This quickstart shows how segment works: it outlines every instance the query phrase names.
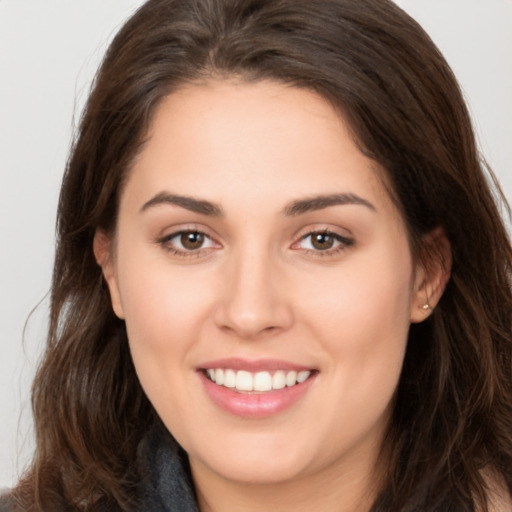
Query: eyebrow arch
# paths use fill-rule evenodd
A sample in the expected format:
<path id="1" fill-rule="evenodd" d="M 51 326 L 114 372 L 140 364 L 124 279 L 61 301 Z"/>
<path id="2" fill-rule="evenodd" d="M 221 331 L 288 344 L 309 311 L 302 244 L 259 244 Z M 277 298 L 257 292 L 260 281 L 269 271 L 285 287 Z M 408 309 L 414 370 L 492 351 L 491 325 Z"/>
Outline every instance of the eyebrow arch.
<path id="1" fill-rule="evenodd" d="M 197 199 L 192 197 L 173 194 L 166 192 L 160 192 L 143 205 L 140 211 L 141 213 L 154 206 L 167 204 L 171 205 L 175 205 L 200 214 L 211 216 L 222 216 L 223 214 L 222 209 L 216 204 L 209 201 Z"/>
<path id="2" fill-rule="evenodd" d="M 288 216 L 297 216 L 309 212 L 326 208 L 331 206 L 342 205 L 361 205 L 366 207 L 375 212 L 376 210 L 375 205 L 355 194 L 349 193 L 338 193 L 340 194 L 321 195 L 293 201 L 284 208 L 284 214 Z"/>

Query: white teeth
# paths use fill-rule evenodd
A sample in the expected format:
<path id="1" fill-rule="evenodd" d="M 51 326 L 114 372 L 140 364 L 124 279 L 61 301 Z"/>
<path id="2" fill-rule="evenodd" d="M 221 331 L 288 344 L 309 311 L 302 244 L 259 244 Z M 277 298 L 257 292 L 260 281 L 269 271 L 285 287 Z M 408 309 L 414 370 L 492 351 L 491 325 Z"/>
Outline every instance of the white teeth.
<path id="1" fill-rule="evenodd" d="M 253 391 L 253 379 L 252 374 L 246 371 L 238 371 L 236 375 L 236 389 L 242 391 Z"/>
<path id="2" fill-rule="evenodd" d="M 216 369 L 215 372 L 215 380 L 216 384 L 221 385 L 223 385 L 224 381 L 224 371 L 221 369 Z"/>
<path id="3" fill-rule="evenodd" d="M 238 391 L 242 391 L 251 392 L 251 391 L 262 392 L 282 389 L 286 387 L 290 387 L 303 382 L 309 378 L 311 371 L 306 370 L 298 372 L 296 371 L 290 371 L 278 370 L 273 375 L 267 371 L 261 371 L 254 374 L 244 370 L 237 371 L 230 369 L 209 369 L 205 371 L 209 379 L 219 385 L 230 388 L 234 388 Z"/>
<path id="4" fill-rule="evenodd" d="M 253 381 L 253 387 L 254 391 L 270 391 L 272 388 L 272 377 L 269 372 L 263 371 L 264 372 L 259 372 L 255 374 Z"/>
<path id="5" fill-rule="evenodd" d="M 286 385 L 286 379 L 284 371 L 279 370 L 281 371 L 278 371 L 273 375 L 272 384 L 273 389 L 283 389 Z"/>
<path id="6" fill-rule="evenodd" d="M 236 386 L 236 374 L 233 370 L 229 369 L 224 371 L 224 381 L 223 385 L 230 388 L 235 388 Z"/>
<path id="7" fill-rule="evenodd" d="M 311 372 L 306 370 L 307 371 L 302 371 L 298 373 L 297 378 L 297 382 L 300 383 L 304 382 L 310 376 Z"/>
<path id="8" fill-rule="evenodd" d="M 286 386 L 290 387 L 296 384 L 297 378 L 297 372 L 293 371 L 291 371 L 286 374 Z"/>

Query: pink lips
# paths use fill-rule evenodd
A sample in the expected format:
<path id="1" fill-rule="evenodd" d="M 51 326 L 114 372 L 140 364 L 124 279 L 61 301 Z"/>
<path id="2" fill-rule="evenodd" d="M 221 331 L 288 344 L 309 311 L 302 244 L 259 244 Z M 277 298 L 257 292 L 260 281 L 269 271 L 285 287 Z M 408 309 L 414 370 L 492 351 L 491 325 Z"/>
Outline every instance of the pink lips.
<path id="1" fill-rule="evenodd" d="M 289 408 L 301 399 L 310 388 L 318 373 L 314 370 L 307 380 L 290 387 L 266 392 L 252 392 L 246 393 L 214 383 L 205 375 L 205 370 L 218 368 L 238 370 L 243 370 L 253 373 L 264 371 L 273 372 L 278 370 L 293 371 L 313 370 L 310 368 L 284 361 L 268 359 L 253 361 L 232 358 L 212 361 L 201 365 L 197 372 L 207 394 L 214 404 L 230 414 L 241 417 L 255 419 L 273 416 Z"/>
<path id="2" fill-rule="evenodd" d="M 253 361 L 250 361 L 239 358 L 226 358 L 207 362 L 201 365 L 200 368 L 205 370 L 215 368 L 230 368 L 234 370 L 243 370 L 251 372 L 266 371 L 273 371 L 282 370 L 289 371 L 293 370 L 298 371 L 307 370 L 311 370 L 311 368 L 281 360 L 271 359 L 261 359 Z"/>

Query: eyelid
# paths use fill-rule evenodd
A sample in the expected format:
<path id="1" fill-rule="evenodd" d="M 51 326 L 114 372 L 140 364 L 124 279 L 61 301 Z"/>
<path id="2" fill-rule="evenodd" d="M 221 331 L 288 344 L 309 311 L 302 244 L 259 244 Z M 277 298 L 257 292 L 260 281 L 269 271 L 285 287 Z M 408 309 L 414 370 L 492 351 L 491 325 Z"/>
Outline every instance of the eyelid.
<path id="1" fill-rule="evenodd" d="M 188 257 L 201 256 L 210 251 L 216 249 L 223 247 L 206 229 L 197 226 L 190 225 L 184 226 L 176 227 L 170 232 L 157 238 L 156 243 L 159 245 L 165 250 L 177 256 L 185 258 Z M 196 249 L 189 249 L 177 247 L 170 243 L 173 239 L 188 233 L 196 233 L 204 236 L 206 240 L 208 240 L 210 245 L 207 247 L 200 247 Z"/>
<path id="2" fill-rule="evenodd" d="M 155 241 L 160 242 L 182 233 L 200 233 L 213 240 L 215 240 L 219 237 L 209 227 L 199 223 L 191 222 L 185 222 L 181 223 L 177 223 L 172 225 L 168 225 L 158 231 L 155 235 Z"/>
<path id="3" fill-rule="evenodd" d="M 215 236 L 210 233 L 210 230 L 196 225 L 183 225 L 175 226 L 171 231 L 164 235 L 159 236 L 156 240 L 157 244 L 167 251 L 180 257 L 187 257 L 202 256 L 214 250 L 222 248 L 222 244 L 217 241 Z M 305 253 L 309 253 L 315 256 L 329 256 L 346 250 L 355 244 L 355 240 L 351 234 L 348 236 L 340 233 L 341 228 L 321 226 L 310 227 L 300 230 L 294 237 L 295 241 L 291 244 L 290 248 Z M 170 242 L 175 238 L 187 233 L 196 233 L 204 236 L 205 240 L 208 245 L 190 249 L 180 247 Z M 302 242 L 316 234 L 322 234 L 327 235 L 333 238 L 335 242 L 334 247 L 324 249 L 299 247 Z"/>
<path id="4" fill-rule="evenodd" d="M 316 256 L 329 256 L 345 250 L 355 245 L 355 239 L 351 236 L 343 235 L 336 230 L 330 227 L 322 227 L 310 228 L 300 231 L 302 232 L 296 236 L 297 240 L 292 244 L 291 248 L 295 250 L 301 250 L 304 252 L 312 254 Z M 316 234 L 324 234 L 333 237 L 338 243 L 333 247 L 325 250 L 310 248 L 301 248 L 296 246 L 301 243 L 301 242 Z"/>

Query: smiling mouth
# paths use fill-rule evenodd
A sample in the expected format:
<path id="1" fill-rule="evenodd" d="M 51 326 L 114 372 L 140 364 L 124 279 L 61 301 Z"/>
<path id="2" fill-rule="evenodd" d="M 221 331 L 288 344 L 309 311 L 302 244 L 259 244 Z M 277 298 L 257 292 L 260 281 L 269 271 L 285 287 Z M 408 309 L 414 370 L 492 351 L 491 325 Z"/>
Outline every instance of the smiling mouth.
<path id="1" fill-rule="evenodd" d="M 219 368 L 210 368 L 203 371 L 207 378 L 214 383 L 220 386 L 242 393 L 260 393 L 280 390 L 287 387 L 290 388 L 302 383 L 311 377 L 313 370 L 291 371 L 278 370 L 274 372 L 262 371 L 252 373 L 244 370 L 239 370 Z"/>

